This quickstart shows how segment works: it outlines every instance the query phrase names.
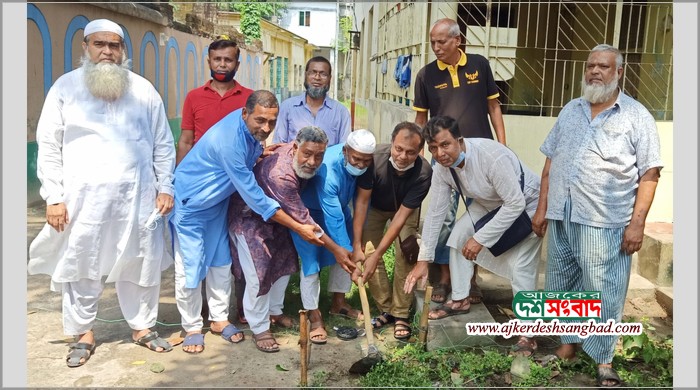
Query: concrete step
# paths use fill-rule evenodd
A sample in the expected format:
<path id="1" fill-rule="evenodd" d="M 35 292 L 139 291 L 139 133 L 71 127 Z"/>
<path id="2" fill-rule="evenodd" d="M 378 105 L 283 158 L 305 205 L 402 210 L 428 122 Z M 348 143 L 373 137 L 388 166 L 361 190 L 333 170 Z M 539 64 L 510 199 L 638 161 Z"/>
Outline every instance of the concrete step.
<path id="1" fill-rule="evenodd" d="M 633 269 L 638 273 L 656 285 L 662 287 L 671 287 L 673 284 L 673 223 L 648 223 L 645 227 L 645 237 L 641 248 L 636 257 L 636 264 L 633 265 Z"/>
<path id="2" fill-rule="evenodd" d="M 665 311 L 669 317 L 673 317 L 673 287 L 657 287 L 656 292 L 656 300 Z"/>
<path id="3" fill-rule="evenodd" d="M 428 320 L 427 350 L 431 351 L 444 348 L 457 349 L 464 349 L 469 347 L 493 345 L 495 336 L 487 335 L 468 335 L 465 327 L 466 323 L 492 323 L 496 322 L 484 304 L 471 304 L 470 313 L 451 316 L 438 320 Z M 419 291 L 415 292 L 416 308 L 423 308 L 423 303 L 424 291 Z M 431 311 L 441 305 L 431 301 L 430 305 Z"/>

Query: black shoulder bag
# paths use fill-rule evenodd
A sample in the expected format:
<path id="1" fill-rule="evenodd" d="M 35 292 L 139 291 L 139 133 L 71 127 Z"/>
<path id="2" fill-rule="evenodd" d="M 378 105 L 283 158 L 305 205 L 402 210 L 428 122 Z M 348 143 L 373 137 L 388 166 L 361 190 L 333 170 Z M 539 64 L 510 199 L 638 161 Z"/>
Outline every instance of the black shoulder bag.
<path id="1" fill-rule="evenodd" d="M 525 209 L 523 211 L 508 229 L 507 229 L 496 243 L 488 249 L 495 257 L 499 256 L 525 239 L 532 231 L 532 222 Z M 468 209 L 468 204 L 462 192 L 460 181 L 454 169 L 450 168 L 452 176 L 457 186 L 458 191 L 464 202 L 473 225 L 475 233 L 477 232 L 493 218 L 499 210 L 501 206 L 489 212 L 481 218 L 475 224 Z M 520 164 L 521 176 L 520 174 L 520 181 L 521 190 L 524 194 L 524 172 Z"/>

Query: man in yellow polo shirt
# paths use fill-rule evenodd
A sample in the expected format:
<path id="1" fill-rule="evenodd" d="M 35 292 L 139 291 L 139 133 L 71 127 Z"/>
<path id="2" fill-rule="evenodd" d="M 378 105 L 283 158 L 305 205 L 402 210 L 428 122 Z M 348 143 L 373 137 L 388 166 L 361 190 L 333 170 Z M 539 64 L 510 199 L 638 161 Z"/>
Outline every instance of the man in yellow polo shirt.
<path id="1" fill-rule="evenodd" d="M 430 32 L 431 48 L 438 59 L 428 64 L 419 71 L 415 80 L 413 108 L 416 112 L 415 122 L 422 127 L 427 123 L 429 112 L 431 117 L 439 115 L 453 117 L 457 122 L 462 136 L 466 138 L 485 138 L 494 139 L 489 120 L 495 132 L 497 141 L 506 145 L 505 130 L 500 104 L 498 100 L 499 94 L 488 60 L 483 56 L 476 54 L 467 54 L 459 48 L 461 44 L 461 35 L 459 25 L 455 20 L 446 18 L 436 21 Z M 456 287 L 450 283 L 449 250 L 445 245 L 451 229 L 457 209 L 457 196 L 453 193 L 453 207 L 444 224 L 440 237 L 434 262 L 440 264 L 441 276 L 433 291 L 432 301 L 444 303 L 451 290 Z M 470 302 L 475 303 L 481 302 L 481 292 L 476 282 L 476 268 L 469 292 Z"/>

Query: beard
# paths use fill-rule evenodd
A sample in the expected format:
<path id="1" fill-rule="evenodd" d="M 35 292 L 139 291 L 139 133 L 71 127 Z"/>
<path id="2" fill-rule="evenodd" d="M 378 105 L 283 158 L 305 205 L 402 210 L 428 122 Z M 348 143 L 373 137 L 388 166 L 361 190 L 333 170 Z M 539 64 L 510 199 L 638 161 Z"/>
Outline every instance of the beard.
<path id="1" fill-rule="evenodd" d="M 304 85 L 307 95 L 314 99 L 317 99 L 324 98 L 329 90 L 329 86 L 319 87 L 313 87 L 305 81 Z"/>
<path id="2" fill-rule="evenodd" d="M 309 168 L 309 166 L 305 164 L 300 166 L 296 157 L 294 158 L 293 159 L 292 166 L 294 171 L 296 175 L 302 179 L 309 179 L 315 176 L 317 169 L 315 169 L 312 173 L 308 173 L 301 169 L 304 168 Z"/>
<path id="3" fill-rule="evenodd" d="M 118 64 L 114 63 L 93 63 L 86 54 L 81 59 L 81 65 L 84 70 L 84 81 L 89 92 L 95 97 L 109 101 L 114 101 L 120 98 L 127 90 L 129 86 L 129 76 L 131 61 L 127 59 Z"/>
<path id="4" fill-rule="evenodd" d="M 585 76 L 581 83 L 582 97 L 589 102 L 593 104 L 598 104 L 603 103 L 611 99 L 618 88 L 618 82 L 619 78 L 616 74 L 614 79 L 610 83 L 602 85 L 596 84 L 586 84 Z"/>

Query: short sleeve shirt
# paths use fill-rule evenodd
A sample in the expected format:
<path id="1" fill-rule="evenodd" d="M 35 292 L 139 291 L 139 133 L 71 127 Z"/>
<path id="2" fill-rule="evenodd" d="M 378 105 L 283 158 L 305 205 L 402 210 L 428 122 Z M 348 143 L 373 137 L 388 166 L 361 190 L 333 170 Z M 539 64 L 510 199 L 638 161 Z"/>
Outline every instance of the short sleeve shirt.
<path id="1" fill-rule="evenodd" d="M 476 54 L 466 54 L 460 50 L 462 56 L 456 67 L 444 63 L 438 60 L 431 62 L 420 70 L 416 78 L 414 93 L 413 109 L 422 112 L 429 111 L 431 118 L 438 115 L 449 116 L 457 120 L 461 134 L 467 138 L 485 138 L 494 139 L 488 118 L 488 100 L 500 97 L 488 60 L 484 57 Z"/>
<path id="2" fill-rule="evenodd" d="M 621 92 L 616 101 L 611 107 L 600 113 L 591 121 L 591 104 L 582 98 L 572 100 L 563 109 L 540 149 L 551 161 L 549 176 L 549 187 L 546 219 L 563 220 L 565 203 L 571 198 L 571 221 L 590 226 L 605 228 L 617 228 L 626 226 L 631 219 L 639 180 L 649 169 L 661 166 L 659 138 L 654 118 L 642 104 Z"/>
<path id="3" fill-rule="evenodd" d="M 185 130 L 194 130 L 194 142 L 196 143 L 206 131 L 225 116 L 234 111 L 243 107 L 246 101 L 253 91 L 240 85 L 240 83 L 236 82 L 234 88 L 228 91 L 222 97 L 218 92 L 211 88 L 211 79 L 204 85 L 191 91 L 187 95 L 183 106 L 183 110 L 181 128 Z"/>
<path id="4" fill-rule="evenodd" d="M 398 210 L 398 206 L 403 205 L 407 208 L 414 209 L 419 207 L 429 191 L 432 174 L 432 168 L 425 158 L 420 156 L 416 159 L 414 167 L 399 176 L 389 161 L 391 144 L 382 144 L 377 146 L 373 155 L 374 159 L 373 165 L 367 171 L 372 170 L 374 174 L 364 174 L 358 178 L 357 187 L 372 190 L 371 201 L 371 206 L 379 210 L 394 212 Z"/>

